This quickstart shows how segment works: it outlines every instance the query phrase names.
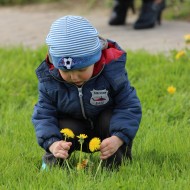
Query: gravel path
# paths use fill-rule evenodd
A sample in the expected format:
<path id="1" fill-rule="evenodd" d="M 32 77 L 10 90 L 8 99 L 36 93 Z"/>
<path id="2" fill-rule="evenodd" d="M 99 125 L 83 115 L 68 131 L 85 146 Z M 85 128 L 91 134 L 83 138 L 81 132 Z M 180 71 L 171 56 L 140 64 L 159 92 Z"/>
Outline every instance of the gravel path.
<path id="1" fill-rule="evenodd" d="M 44 44 L 45 38 L 49 30 L 51 23 L 56 19 L 60 17 L 68 14 L 73 15 L 80 15 L 85 17 L 98 29 L 101 36 L 117 41 L 124 49 L 136 50 L 140 49 L 144 49 L 150 52 L 154 53 L 163 51 L 166 52 L 173 49 L 177 49 L 179 50 L 185 47 L 185 44 L 183 38 L 184 35 L 190 33 L 190 23 L 188 22 L 163 21 L 161 26 L 157 26 L 153 29 L 137 31 L 132 28 L 132 25 L 138 16 L 130 14 L 127 19 L 127 24 L 124 26 L 117 26 L 112 27 L 107 24 L 111 10 L 107 9 L 102 9 L 98 8 L 94 9 L 86 9 L 83 7 L 78 6 L 77 8 L 71 9 L 67 9 L 63 7 L 58 7 L 51 5 L 41 5 L 37 6 L 31 5 L 33 6 L 17 7 L 0 7 L 0 46 L 18 45 L 21 44 L 28 47 L 35 48 L 43 44 Z"/>

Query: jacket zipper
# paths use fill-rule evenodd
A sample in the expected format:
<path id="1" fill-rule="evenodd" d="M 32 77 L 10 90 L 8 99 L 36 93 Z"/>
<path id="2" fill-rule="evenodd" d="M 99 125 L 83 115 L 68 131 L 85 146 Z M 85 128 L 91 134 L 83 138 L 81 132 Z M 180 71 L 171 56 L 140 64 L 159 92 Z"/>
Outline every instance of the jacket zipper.
<path id="1" fill-rule="evenodd" d="M 84 109 L 83 99 L 82 98 L 83 96 L 82 91 L 82 87 L 79 88 L 80 87 L 76 87 L 78 88 L 79 97 L 81 107 L 82 113 L 84 118 L 87 119 Z"/>
<path id="2" fill-rule="evenodd" d="M 85 113 L 83 101 L 82 96 L 83 98 L 82 89 L 82 88 L 86 82 L 80 87 L 79 87 L 75 85 L 77 87 L 79 95 L 80 103 L 83 116 L 85 119 L 89 120 L 90 124 L 91 122 L 91 126 L 93 129 L 93 123 L 91 119 L 87 118 Z M 90 80 L 98 76 L 102 71 L 104 67 L 104 64 L 102 70 L 98 73 L 99 74 L 95 76 L 90 79 L 88 80 Z"/>
<path id="3" fill-rule="evenodd" d="M 83 97 L 82 91 L 82 87 L 76 87 L 78 88 L 79 96 L 80 103 L 83 117 L 90 122 L 91 129 L 95 128 L 94 127 L 94 125 L 91 119 L 86 117 L 85 110 L 84 111 L 84 106 L 82 97 Z"/>

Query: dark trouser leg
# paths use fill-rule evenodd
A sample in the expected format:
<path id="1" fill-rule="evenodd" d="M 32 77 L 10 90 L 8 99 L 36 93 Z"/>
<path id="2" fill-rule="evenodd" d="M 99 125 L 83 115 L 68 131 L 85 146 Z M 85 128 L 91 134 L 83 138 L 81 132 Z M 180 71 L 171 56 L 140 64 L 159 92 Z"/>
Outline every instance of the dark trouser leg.
<path id="1" fill-rule="evenodd" d="M 86 152 L 90 152 L 89 149 L 89 141 L 94 137 L 98 137 L 102 140 L 106 138 L 110 137 L 109 129 L 110 121 L 110 120 L 112 116 L 112 111 L 110 110 L 105 110 L 97 117 L 97 121 L 98 122 L 94 123 L 94 127 L 92 130 L 89 121 L 76 119 L 70 117 L 59 120 L 59 126 L 60 130 L 64 128 L 68 128 L 72 130 L 75 135 L 75 139 L 68 139 L 68 141 L 72 142 L 72 145 L 69 151 L 69 156 L 73 151 L 77 150 L 80 150 L 80 145 L 76 136 L 80 135 L 81 134 L 85 134 L 89 137 L 84 141 L 83 147 L 83 151 Z M 115 154 L 108 159 L 107 158 L 106 164 L 107 162 L 109 166 L 113 164 L 116 165 L 120 165 L 123 158 L 127 158 L 132 159 L 131 152 L 132 144 L 127 146 L 124 143 L 118 150 Z M 47 164 L 51 165 L 62 164 L 63 160 L 55 158 L 52 153 L 46 153 L 43 158 L 43 159 Z"/>
<path id="2" fill-rule="evenodd" d="M 117 150 L 115 154 L 110 157 L 106 160 L 105 161 L 105 166 L 108 167 L 116 166 L 116 167 L 121 165 L 123 159 L 127 159 L 132 160 L 132 143 L 131 141 L 128 145 L 124 144 Z M 112 112 L 111 110 L 107 110 L 107 111 L 102 112 L 99 117 L 96 124 L 102 130 L 99 130 L 99 136 L 101 139 L 102 140 L 106 138 L 110 137 L 109 129 L 110 121 L 110 120 L 112 116 Z M 98 132 L 97 133 L 98 135 Z"/>
<path id="3" fill-rule="evenodd" d="M 80 150 L 80 144 L 77 137 L 78 136 L 81 134 L 85 134 L 89 137 L 88 138 L 84 140 L 83 147 L 83 151 L 86 152 L 88 151 L 87 143 L 89 142 L 90 135 L 91 131 L 91 127 L 89 122 L 85 120 L 75 119 L 70 117 L 66 118 L 65 118 L 59 121 L 59 125 L 60 129 L 68 128 L 74 132 L 75 136 L 73 139 L 70 138 L 66 140 L 72 142 L 72 145 L 69 151 L 69 156 L 73 151 L 78 150 Z"/>
<path id="4" fill-rule="evenodd" d="M 124 25 L 125 23 L 125 21 L 128 9 L 131 8 L 132 8 L 134 12 L 134 0 L 114 0 L 114 4 L 110 20 L 109 19 L 109 24 L 112 25 Z"/>
<path id="5" fill-rule="evenodd" d="M 134 25 L 134 29 L 143 29 L 152 28 L 154 27 L 156 23 L 161 24 L 161 16 L 163 9 L 164 11 L 165 5 L 165 0 L 163 0 L 158 3 L 157 1 L 153 0 L 143 0 L 142 9 L 141 7 L 141 12 L 138 19 L 137 20 Z"/>
<path id="6" fill-rule="evenodd" d="M 75 150 L 80 150 L 80 145 L 76 136 L 80 135 L 81 134 L 85 134 L 89 136 L 90 130 L 90 124 L 86 120 L 82 120 L 76 119 L 69 117 L 59 120 L 59 126 L 60 130 L 66 128 L 70 128 L 68 129 L 72 130 L 75 135 L 75 138 L 73 139 L 68 139 L 66 140 L 72 142 L 72 145 L 69 151 L 69 156 Z M 46 164 L 50 166 L 61 165 L 63 164 L 63 159 L 55 158 L 53 154 L 48 152 L 46 152 L 42 159 Z M 87 152 L 88 148 L 86 145 L 87 145 L 86 141 L 83 146 L 83 151 Z M 89 140 L 84 140 L 87 141 Z"/>
<path id="7" fill-rule="evenodd" d="M 108 167 L 108 168 L 114 166 L 112 167 L 116 167 L 120 166 L 123 160 L 127 159 L 131 161 L 132 161 L 132 142 L 131 142 L 126 146 L 127 145 L 122 145 L 117 151 L 117 152 L 106 160 L 105 166 Z"/>
<path id="8" fill-rule="evenodd" d="M 154 0 L 142 0 L 143 3 L 152 2 L 154 2 Z"/>

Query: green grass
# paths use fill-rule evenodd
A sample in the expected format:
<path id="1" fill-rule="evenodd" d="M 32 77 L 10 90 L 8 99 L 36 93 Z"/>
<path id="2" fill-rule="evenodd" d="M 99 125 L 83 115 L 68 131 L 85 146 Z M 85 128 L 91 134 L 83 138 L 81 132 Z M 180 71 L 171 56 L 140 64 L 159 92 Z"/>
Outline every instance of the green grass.
<path id="1" fill-rule="evenodd" d="M 164 18 L 170 20 L 179 20 L 190 21 L 190 13 L 189 9 L 190 5 L 190 1 L 188 0 L 183 0 L 183 2 L 180 2 L 180 0 L 166 0 L 167 4 L 167 6 L 164 12 Z"/>
<path id="2" fill-rule="evenodd" d="M 1 173 L 0 182 L 0 190 L 25 190 L 61 189 L 68 190 L 103 190 L 108 189 L 112 190 L 141 189 L 145 190 L 150 189 L 169 189 L 184 190 L 189 189 L 190 183 L 190 140 L 189 136 L 190 132 L 190 87 L 189 83 L 190 59 L 190 52 L 187 48 L 187 55 L 178 60 L 175 60 L 176 50 L 172 51 L 169 55 L 159 54 L 153 55 L 143 51 L 128 52 L 128 59 L 127 68 L 132 85 L 136 88 L 142 104 L 143 114 L 141 125 L 134 142 L 133 153 L 133 163 L 124 163 L 119 171 L 108 172 L 104 170 L 100 172 L 95 180 L 93 180 L 94 171 L 74 172 L 71 176 L 66 169 L 54 168 L 50 171 L 40 171 L 41 162 L 41 158 L 44 152 L 37 144 L 33 126 L 31 122 L 31 116 L 33 111 L 33 107 L 37 100 L 37 80 L 35 74 L 35 70 L 40 63 L 44 59 L 46 52 L 46 48 L 44 47 L 33 50 L 20 47 L 14 47 L 12 48 L 0 49 L 0 100 L 0 169 Z M 176 86 L 176 92 L 172 95 L 167 92 L 167 88 L 171 85 Z"/>

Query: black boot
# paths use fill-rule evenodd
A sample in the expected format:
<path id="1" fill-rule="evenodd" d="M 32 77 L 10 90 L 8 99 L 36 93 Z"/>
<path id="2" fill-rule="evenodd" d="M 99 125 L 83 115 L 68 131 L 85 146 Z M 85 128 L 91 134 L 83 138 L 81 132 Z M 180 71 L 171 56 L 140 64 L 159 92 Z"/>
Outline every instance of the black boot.
<path id="1" fill-rule="evenodd" d="M 134 25 L 134 29 L 144 29 L 153 28 L 155 26 L 156 22 L 160 25 L 161 23 L 161 16 L 162 12 L 165 7 L 165 0 L 161 0 L 163 1 L 159 3 L 153 2 L 155 1 L 145 2 L 143 3 L 140 15 L 138 19 L 137 20 Z"/>
<path id="2" fill-rule="evenodd" d="M 115 3 L 112 11 L 111 17 L 109 21 L 109 25 L 124 25 L 125 23 L 126 15 L 129 8 L 131 8 L 133 12 L 135 12 L 134 5 L 134 0 L 115 0 L 114 3 Z"/>

